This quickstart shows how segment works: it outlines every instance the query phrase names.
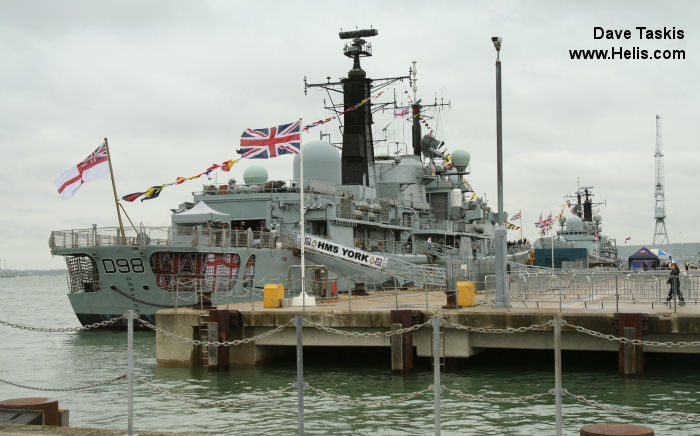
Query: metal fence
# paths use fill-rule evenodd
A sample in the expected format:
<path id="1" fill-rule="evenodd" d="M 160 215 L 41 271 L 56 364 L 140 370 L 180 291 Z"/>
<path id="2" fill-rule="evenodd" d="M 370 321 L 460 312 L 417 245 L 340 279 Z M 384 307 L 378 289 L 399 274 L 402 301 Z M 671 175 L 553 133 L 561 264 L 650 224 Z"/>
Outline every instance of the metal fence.
<path id="1" fill-rule="evenodd" d="M 665 304 L 669 293 L 669 273 L 660 271 L 560 271 L 549 271 L 533 269 L 513 272 L 508 276 L 510 304 L 520 303 L 526 306 L 542 303 L 556 303 L 562 305 L 576 305 L 582 308 L 603 306 L 612 303 L 651 304 Z M 700 272 L 687 272 L 679 276 L 681 293 L 683 297 L 683 303 L 697 304 L 700 300 Z M 495 275 L 486 275 L 485 280 L 486 300 L 495 299 Z"/>

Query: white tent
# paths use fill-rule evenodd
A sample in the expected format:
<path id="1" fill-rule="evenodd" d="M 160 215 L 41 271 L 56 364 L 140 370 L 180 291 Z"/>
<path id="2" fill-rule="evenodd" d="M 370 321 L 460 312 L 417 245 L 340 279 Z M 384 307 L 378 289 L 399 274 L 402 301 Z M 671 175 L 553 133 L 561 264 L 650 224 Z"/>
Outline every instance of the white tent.
<path id="1" fill-rule="evenodd" d="M 673 262 L 673 258 L 671 254 L 665 252 L 660 249 L 650 249 L 649 251 L 655 254 L 656 254 L 659 259 L 661 265 L 667 265 Z"/>
<path id="2" fill-rule="evenodd" d="M 172 215 L 172 220 L 173 224 L 190 224 L 205 223 L 209 221 L 220 221 L 226 223 L 230 223 L 231 219 L 230 215 L 217 211 L 208 206 L 205 202 L 199 202 L 192 208 L 186 211 L 178 213 Z"/>

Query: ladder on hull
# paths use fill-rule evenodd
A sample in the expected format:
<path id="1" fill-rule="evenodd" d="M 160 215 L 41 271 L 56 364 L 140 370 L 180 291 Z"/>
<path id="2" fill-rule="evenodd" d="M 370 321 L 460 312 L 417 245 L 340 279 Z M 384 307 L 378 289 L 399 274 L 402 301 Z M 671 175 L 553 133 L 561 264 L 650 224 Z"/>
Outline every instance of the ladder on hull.
<path id="1" fill-rule="evenodd" d="M 208 313 L 204 314 L 200 314 L 199 319 L 199 335 L 198 339 L 201 341 L 208 341 L 209 314 Z M 202 344 L 199 348 L 199 358 L 200 366 L 204 367 L 208 367 L 209 359 L 208 345 Z"/>

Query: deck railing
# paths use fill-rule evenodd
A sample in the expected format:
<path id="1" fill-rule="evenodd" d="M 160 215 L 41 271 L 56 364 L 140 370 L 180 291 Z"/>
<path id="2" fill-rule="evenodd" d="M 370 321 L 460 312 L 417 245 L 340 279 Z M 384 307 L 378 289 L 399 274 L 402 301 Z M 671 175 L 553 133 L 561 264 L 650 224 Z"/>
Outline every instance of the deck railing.
<path id="1" fill-rule="evenodd" d="M 127 246 L 204 246 L 227 247 L 278 248 L 278 243 L 282 241 L 281 235 L 275 231 L 257 231 L 203 228 L 202 226 L 188 227 L 181 226 L 171 227 L 143 227 L 134 228 L 124 228 L 124 240 Z M 52 231 L 49 241 L 49 245 L 52 250 L 70 248 L 106 246 L 119 246 L 124 245 L 120 229 L 116 227 L 100 228 Z"/>

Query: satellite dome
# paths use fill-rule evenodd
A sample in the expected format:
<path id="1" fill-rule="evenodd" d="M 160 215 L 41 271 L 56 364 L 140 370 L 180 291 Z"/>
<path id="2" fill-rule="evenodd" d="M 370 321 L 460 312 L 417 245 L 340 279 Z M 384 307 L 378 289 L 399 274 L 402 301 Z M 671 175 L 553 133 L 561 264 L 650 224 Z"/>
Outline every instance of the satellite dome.
<path id="1" fill-rule="evenodd" d="M 566 231 L 569 232 L 579 232 L 583 231 L 583 224 L 581 218 L 576 215 L 569 215 L 566 220 Z"/>
<path id="2" fill-rule="evenodd" d="M 259 165 L 255 165 L 247 168 L 244 172 L 243 176 L 245 184 L 250 185 L 254 185 L 263 184 L 267 182 L 268 178 L 268 174 L 267 169 Z"/>
<path id="3" fill-rule="evenodd" d="M 459 149 L 452 152 L 451 156 L 451 160 L 453 164 L 458 170 L 462 170 L 468 166 L 470 161 L 470 153 L 466 150 Z"/>
<path id="4" fill-rule="evenodd" d="M 601 218 L 600 214 L 594 214 L 592 217 L 593 221 L 600 224 Z"/>
<path id="5" fill-rule="evenodd" d="M 335 185 L 341 184 L 341 158 L 336 148 L 327 142 L 321 141 L 311 141 L 302 145 L 304 157 L 304 177 L 305 181 L 311 180 L 324 182 Z M 293 164 L 293 179 L 300 179 L 299 168 L 300 156 L 295 154 Z"/>
<path id="6" fill-rule="evenodd" d="M 558 218 L 559 224 L 563 226 L 566 222 L 567 221 L 567 217 L 564 215 L 562 215 Z"/>

